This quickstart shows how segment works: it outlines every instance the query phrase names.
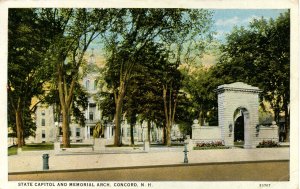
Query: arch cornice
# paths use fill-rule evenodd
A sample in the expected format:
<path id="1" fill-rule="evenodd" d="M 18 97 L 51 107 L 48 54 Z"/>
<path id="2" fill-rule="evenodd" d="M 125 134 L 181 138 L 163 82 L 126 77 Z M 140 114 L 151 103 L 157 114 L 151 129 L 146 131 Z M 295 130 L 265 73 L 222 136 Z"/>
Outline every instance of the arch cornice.
<path id="1" fill-rule="evenodd" d="M 226 91 L 231 91 L 247 93 L 259 93 L 263 91 L 258 88 L 259 87 L 254 87 L 241 82 L 234 82 L 236 83 L 226 84 L 219 86 L 218 87 L 215 91 L 216 92 L 219 94 L 224 93 Z"/>

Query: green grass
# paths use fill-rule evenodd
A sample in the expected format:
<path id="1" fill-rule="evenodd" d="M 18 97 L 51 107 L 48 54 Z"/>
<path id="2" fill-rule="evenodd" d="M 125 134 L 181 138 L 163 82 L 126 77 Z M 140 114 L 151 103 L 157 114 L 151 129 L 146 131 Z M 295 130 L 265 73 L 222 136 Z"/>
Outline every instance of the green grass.
<path id="1" fill-rule="evenodd" d="M 26 145 L 22 147 L 22 151 L 31 151 L 48 150 L 52 150 L 54 149 L 54 145 L 51 143 L 39 143 L 37 144 L 26 144 Z M 9 148 L 8 149 L 8 156 L 13 155 L 17 155 L 17 146 L 13 146 Z"/>
<path id="2" fill-rule="evenodd" d="M 171 147 L 182 146 L 184 146 L 184 143 L 171 143 Z M 167 147 L 167 145 L 165 144 L 151 144 L 151 146 L 156 147 Z"/>
<path id="3" fill-rule="evenodd" d="M 142 144 L 138 145 L 133 145 L 125 144 L 121 144 L 123 145 L 119 147 L 143 147 L 143 145 Z M 110 145 L 106 145 L 106 147 L 117 147 L 119 146 L 115 146 L 112 144 Z"/>
<path id="4" fill-rule="evenodd" d="M 22 151 L 31 151 L 46 150 L 53 150 L 54 148 L 54 144 L 52 143 L 39 143 L 37 144 L 26 144 L 26 145 L 22 147 Z"/>
<path id="5" fill-rule="evenodd" d="M 217 146 L 215 147 L 195 147 L 192 149 L 197 150 L 204 150 L 219 149 L 228 149 L 231 147 L 223 146 Z"/>
<path id="6" fill-rule="evenodd" d="M 74 148 L 87 147 L 91 147 L 94 145 L 88 144 L 72 144 L 71 143 L 70 148 Z M 62 144 L 59 146 L 62 148 L 64 148 Z"/>
<path id="7" fill-rule="evenodd" d="M 17 147 L 15 146 L 8 148 L 8 156 L 15 155 L 17 155 Z"/>
<path id="8" fill-rule="evenodd" d="M 38 143 L 36 144 L 26 144 L 26 145 L 22 147 L 22 151 L 31 151 L 48 150 L 53 150 L 54 148 L 54 144 L 52 143 Z M 8 156 L 13 155 L 17 155 L 17 146 L 13 146 L 9 148 L 8 149 Z M 71 144 L 71 148 L 89 147 L 92 147 L 92 145 L 86 144 Z M 62 148 L 63 148 L 62 144 L 61 147 Z"/>

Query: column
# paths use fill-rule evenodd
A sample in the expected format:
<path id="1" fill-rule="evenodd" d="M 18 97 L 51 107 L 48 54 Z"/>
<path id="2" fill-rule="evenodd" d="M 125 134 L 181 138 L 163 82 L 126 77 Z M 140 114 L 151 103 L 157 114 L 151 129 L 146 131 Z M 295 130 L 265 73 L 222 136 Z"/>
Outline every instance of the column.
<path id="1" fill-rule="evenodd" d="M 128 140 L 127 135 L 127 126 L 128 126 L 126 121 L 124 125 L 123 132 L 124 140 L 127 141 Z"/>
<path id="2" fill-rule="evenodd" d="M 109 138 L 112 138 L 112 126 L 110 124 L 109 129 L 110 132 L 109 133 Z"/>
<path id="3" fill-rule="evenodd" d="M 88 139 L 87 126 L 85 126 L 85 139 Z"/>

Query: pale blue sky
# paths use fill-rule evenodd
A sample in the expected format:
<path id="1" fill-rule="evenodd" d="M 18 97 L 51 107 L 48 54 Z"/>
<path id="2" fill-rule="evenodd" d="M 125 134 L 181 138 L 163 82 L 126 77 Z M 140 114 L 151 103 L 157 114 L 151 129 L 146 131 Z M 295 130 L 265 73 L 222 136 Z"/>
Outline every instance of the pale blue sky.
<path id="1" fill-rule="evenodd" d="M 222 41 L 224 41 L 225 37 L 226 34 L 231 32 L 234 26 L 245 26 L 249 25 L 249 22 L 255 18 L 259 18 L 263 17 L 267 19 L 273 18 L 277 18 L 280 14 L 287 11 L 287 9 L 214 9 L 213 12 L 213 18 L 214 28 L 217 33 L 216 38 Z"/>
<path id="2" fill-rule="evenodd" d="M 259 18 L 263 17 L 267 19 L 273 18 L 275 19 L 282 13 L 287 11 L 287 9 L 209 9 L 214 12 L 213 13 L 213 30 L 218 33 L 214 37 L 224 43 L 226 34 L 230 33 L 232 30 L 234 26 L 245 26 L 249 25 L 249 22 L 255 18 Z M 102 51 L 98 48 L 102 46 L 101 45 L 95 41 L 91 45 L 88 51 L 92 51 L 90 49 L 94 48 L 96 52 L 94 53 L 99 54 L 99 49 L 102 55 Z"/>

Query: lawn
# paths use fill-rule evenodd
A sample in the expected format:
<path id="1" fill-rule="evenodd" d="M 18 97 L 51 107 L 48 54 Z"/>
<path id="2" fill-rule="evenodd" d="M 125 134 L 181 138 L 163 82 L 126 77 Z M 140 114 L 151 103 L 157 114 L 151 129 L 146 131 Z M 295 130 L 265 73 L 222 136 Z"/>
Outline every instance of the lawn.
<path id="1" fill-rule="evenodd" d="M 37 143 L 35 144 L 26 144 L 26 145 L 22 147 L 22 151 L 31 151 L 48 150 L 53 150 L 54 148 L 54 144 L 52 143 Z M 17 153 L 17 146 L 13 146 L 9 148 L 8 149 L 8 155 L 16 155 Z M 84 144 L 71 144 L 71 148 L 89 147 L 93 146 L 92 145 Z M 61 147 L 62 149 L 62 144 Z"/>
<path id="2" fill-rule="evenodd" d="M 17 153 L 17 147 L 15 146 L 8 148 L 8 156 L 12 155 L 16 155 Z"/>
<path id="3" fill-rule="evenodd" d="M 48 150 L 53 150 L 54 148 L 54 144 L 52 143 L 38 143 L 36 144 L 26 144 L 26 145 L 22 147 L 22 151 L 31 151 Z M 8 155 L 16 155 L 17 153 L 17 146 L 13 146 L 13 147 L 8 148 Z"/>

